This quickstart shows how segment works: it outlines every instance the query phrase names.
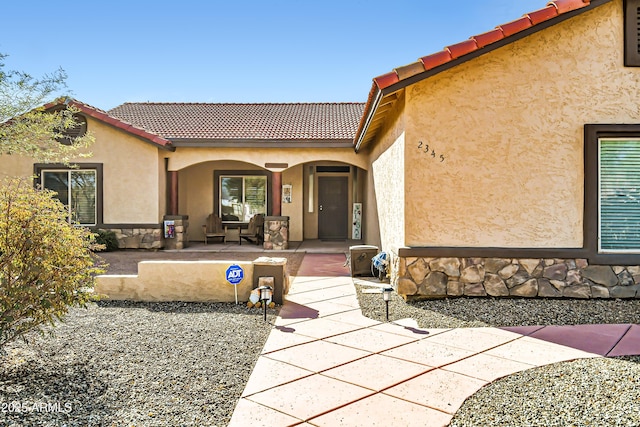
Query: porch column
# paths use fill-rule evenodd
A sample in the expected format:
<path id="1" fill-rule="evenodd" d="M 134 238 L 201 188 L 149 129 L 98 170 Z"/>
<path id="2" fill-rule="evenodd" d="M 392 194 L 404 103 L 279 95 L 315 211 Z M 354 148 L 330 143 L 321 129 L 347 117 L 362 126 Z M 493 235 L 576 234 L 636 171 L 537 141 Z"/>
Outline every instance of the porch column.
<path id="1" fill-rule="evenodd" d="M 178 171 L 168 171 L 170 193 L 169 196 L 169 215 L 178 215 L 178 209 L 179 211 L 178 202 Z"/>
<path id="2" fill-rule="evenodd" d="M 272 205 L 272 216 L 281 216 L 282 187 L 281 183 L 282 181 L 282 172 L 272 172 L 272 196 L 273 200 Z"/>

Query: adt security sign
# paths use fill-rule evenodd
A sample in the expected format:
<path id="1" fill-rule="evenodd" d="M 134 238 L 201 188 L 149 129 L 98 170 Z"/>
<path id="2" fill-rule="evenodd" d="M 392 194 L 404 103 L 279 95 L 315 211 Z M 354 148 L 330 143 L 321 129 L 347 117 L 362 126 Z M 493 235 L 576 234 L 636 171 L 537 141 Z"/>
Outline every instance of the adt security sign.
<path id="1" fill-rule="evenodd" d="M 239 266 L 234 264 L 228 267 L 226 271 L 226 279 L 230 284 L 234 285 L 235 295 L 235 301 L 237 305 L 238 303 L 237 285 L 244 279 L 244 270 Z"/>
<path id="2" fill-rule="evenodd" d="M 230 284 L 235 285 L 239 284 L 244 278 L 244 270 L 240 266 L 236 265 L 231 265 L 226 271 L 226 279 Z"/>

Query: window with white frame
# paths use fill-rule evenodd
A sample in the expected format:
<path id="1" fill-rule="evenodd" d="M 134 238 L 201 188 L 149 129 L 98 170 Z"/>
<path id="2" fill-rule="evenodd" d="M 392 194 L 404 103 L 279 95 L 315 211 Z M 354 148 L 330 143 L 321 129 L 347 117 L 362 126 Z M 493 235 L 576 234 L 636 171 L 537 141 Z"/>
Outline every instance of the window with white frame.
<path id="1" fill-rule="evenodd" d="M 599 138 L 598 143 L 598 208 L 599 212 L 598 237 L 598 251 L 602 253 L 640 253 L 640 138 Z"/>
<path id="2" fill-rule="evenodd" d="M 266 214 L 267 210 L 267 177 L 259 175 L 242 176 L 240 175 L 236 176 L 226 175 L 220 177 L 220 211 L 222 220 L 227 221 L 235 221 L 248 222 L 255 214 Z"/>
<path id="3" fill-rule="evenodd" d="M 70 221 L 76 224 L 90 226 L 97 224 L 97 175 L 96 170 L 80 169 L 67 170 L 57 169 L 53 170 L 41 169 L 42 187 L 56 192 L 59 200 L 68 208 Z"/>

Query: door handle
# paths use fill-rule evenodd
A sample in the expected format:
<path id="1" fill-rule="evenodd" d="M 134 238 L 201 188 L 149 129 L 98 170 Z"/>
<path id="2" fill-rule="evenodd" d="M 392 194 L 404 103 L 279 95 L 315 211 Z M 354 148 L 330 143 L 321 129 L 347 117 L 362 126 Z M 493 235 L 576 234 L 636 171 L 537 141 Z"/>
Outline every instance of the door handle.
<path id="1" fill-rule="evenodd" d="M 319 211 L 323 211 L 323 205 L 319 205 Z"/>

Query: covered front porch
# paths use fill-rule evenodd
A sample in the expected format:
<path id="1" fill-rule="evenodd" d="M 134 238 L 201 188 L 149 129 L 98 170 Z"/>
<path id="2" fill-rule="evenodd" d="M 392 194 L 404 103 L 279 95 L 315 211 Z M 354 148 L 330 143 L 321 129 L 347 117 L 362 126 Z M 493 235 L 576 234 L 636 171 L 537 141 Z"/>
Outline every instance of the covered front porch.
<path id="1" fill-rule="evenodd" d="M 211 159 L 203 162 L 203 156 L 199 156 L 199 162 L 193 163 L 186 161 L 167 161 L 166 181 L 167 191 L 167 215 L 164 220 L 180 220 L 180 229 L 174 224 L 174 232 L 184 235 L 171 237 L 165 233 L 165 249 L 204 249 L 218 251 L 225 247 L 257 250 L 256 245 L 242 240 L 236 235 L 238 228 L 247 228 L 250 218 L 259 214 L 268 218 L 285 218 L 288 223 L 284 234 L 289 244 L 285 249 L 308 249 L 301 244 L 307 241 L 327 243 L 324 247 L 330 247 L 333 241 L 340 243 L 355 241 L 357 245 L 364 240 L 363 225 L 366 217 L 365 207 L 367 171 L 357 165 L 335 160 L 312 160 L 294 164 L 286 162 L 277 163 L 266 161 L 275 158 L 275 153 L 266 152 L 261 160 L 251 158 L 247 161 Z M 221 218 L 222 226 L 234 232 L 227 243 L 222 240 L 205 243 L 205 234 L 203 228 L 211 214 Z M 179 238 L 182 244 L 173 246 L 171 240 Z M 182 166 L 179 170 L 170 170 Z M 280 156 L 286 158 L 282 152 Z"/>

